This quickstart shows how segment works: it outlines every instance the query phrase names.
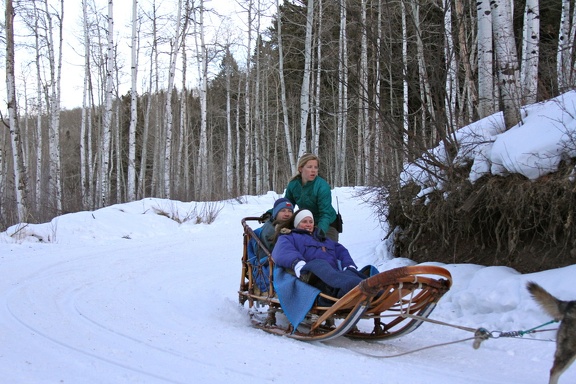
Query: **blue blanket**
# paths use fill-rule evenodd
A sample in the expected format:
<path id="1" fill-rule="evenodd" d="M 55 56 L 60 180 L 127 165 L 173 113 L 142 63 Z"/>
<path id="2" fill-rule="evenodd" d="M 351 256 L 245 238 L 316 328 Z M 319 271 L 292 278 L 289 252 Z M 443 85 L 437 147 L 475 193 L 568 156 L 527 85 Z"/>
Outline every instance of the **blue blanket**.
<path id="1" fill-rule="evenodd" d="M 254 280 L 261 292 L 267 292 L 269 289 L 269 269 L 268 260 L 267 256 L 259 258 L 259 255 L 262 251 L 254 238 L 250 238 L 248 246 L 248 259 L 252 266 L 252 271 Z M 262 227 L 253 230 L 255 235 L 260 236 L 261 230 L 262 232 Z"/>
<path id="2" fill-rule="evenodd" d="M 305 317 L 314 304 L 317 297 L 321 291 L 317 288 L 305 283 L 297 278 L 292 274 L 286 272 L 284 268 L 278 267 L 274 268 L 273 284 L 281 306 L 287 318 L 293 326 L 295 330 Z M 369 265 L 364 267 L 361 271 L 349 271 L 346 273 L 333 274 L 335 273 L 329 265 L 321 260 L 312 260 L 306 264 L 302 271 L 309 271 L 322 278 L 329 286 L 335 286 L 348 285 L 339 297 L 343 296 L 350 289 L 357 285 L 359 281 L 373 275 L 378 274 L 378 270 L 373 266 Z"/>
<path id="3" fill-rule="evenodd" d="M 294 275 L 287 273 L 282 267 L 275 267 L 274 270 L 273 284 L 281 306 L 287 318 L 293 326 L 295 330 L 305 317 L 308 312 L 312 307 L 316 298 L 319 294 L 320 290 L 299 280 Z"/>

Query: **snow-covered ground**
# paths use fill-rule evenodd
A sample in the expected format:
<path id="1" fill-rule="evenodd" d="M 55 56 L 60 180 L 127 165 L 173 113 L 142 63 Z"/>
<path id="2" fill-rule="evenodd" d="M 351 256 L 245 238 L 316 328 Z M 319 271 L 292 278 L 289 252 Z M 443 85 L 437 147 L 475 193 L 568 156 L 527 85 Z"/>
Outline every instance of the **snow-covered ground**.
<path id="1" fill-rule="evenodd" d="M 303 342 L 266 333 L 249 325 L 248 309 L 238 304 L 243 217 L 259 215 L 271 207 L 278 195 L 271 192 L 262 196 L 247 196 L 237 200 L 209 204 L 150 199 L 84 212 L 64 215 L 44 224 L 12 227 L 0 235 L 0 382 L 13 384 L 66 383 L 320 383 L 538 383 L 546 383 L 555 348 L 555 331 L 540 332 L 517 338 L 490 338 L 476 351 L 472 346 L 472 332 L 449 326 L 426 323 L 409 335 L 386 342 L 355 341 L 343 338 L 327 342 Z M 534 280 L 562 299 L 576 299 L 575 266 L 525 275 L 508 268 L 461 264 L 443 265 L 453 274 L 454 286 L 443 298 L 430 318 L 446 323 L 474 329 L 482 327 L 494 332 L 527 330 L 550 321 L 525 290 L 526 281 Z M 341 242 L 349 248 L 358 265 L 373 264 L 382 270 L 413 263 L 409 260 L 390 258 L 384 238 L 387 228 L 382 227 L 368 205 L 356 196 L 357 188 L 335 188 L 345 223 Z M 186 220 L 205 210 L 221 210 L 212 224 Z M 560 383 L 576 382 L 576 367 L 571 367 L 561 378 Z M 158 210 L 177 216 L 183 224 L 159 214 Z M 539 329 L 556 329 L 557 323 Z"/>

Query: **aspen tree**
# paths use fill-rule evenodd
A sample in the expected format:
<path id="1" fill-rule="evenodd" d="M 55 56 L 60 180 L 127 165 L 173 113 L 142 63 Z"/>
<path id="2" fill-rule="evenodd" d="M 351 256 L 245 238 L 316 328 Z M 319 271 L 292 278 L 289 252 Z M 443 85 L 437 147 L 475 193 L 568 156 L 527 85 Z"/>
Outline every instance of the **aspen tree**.
<path id="1" fill-rule="evenodd" d="M 312 29 L 314 21 L 314 0 L 307 0 L 306 32 L 304 54 L 304 67 L 302 83 L 300 94 L 300 136 L 298 153 L 298 157 L 302 156 L 307 150 L 307 138 L 306 131 L 310 106 L 310 86 L 311 72 L 312 50 Z"/>
<path id="2" fill-rule="evenodd" d="M 63 27 L 64 11 L 63 0 L 60 1 L 60 14 L 52 14 L 48 0 L 44 0 L 45 11 L 45 15 L 47 23 L 46 40 L 49 64 L 49 111 L 50 115 L 49 130 L 49 161 L 50 195 L 55 206 L 57 215 L 62 214 L 62 194 L 60 144 L 60 117 L 61 109 L 60 105 L 61 87 L 62 54 L 63 38 Z M 53 15 L 58 19 L 58 46 L 56 47 L 54 36 Z"/>
<path id="3" fill-rule="evenodd" d="M 494 57 L 493 50 L 492 19 L 490 5 L 490 0 L 477 0 L 477 27 L 478 31 L 477 35 L 478 69 L 477 73 L 478 83 L 478 104 L 477 111 L 480 118 L 487 117 L 495 112 L 494 89 L 494 76 L 493 63 Z"/>
<path id="4" fill-rule="evenodd" d="M 358 142 L 358 154 L 362 154 L 357 161 L 356 174 L 356 185 L 365 185 L 369 178 L 372 171 L 370 166 L 371 154 L 370 146 L 372 139 L 369 117 L 368 102 L 369 95 L 368 90 L 369 86 L 368 81 L 368 52 L 366 8 L 367 7 L 366 0 L 360 0 L 361 8 L 360 12 L 361 16 L 361 37 L 360 42 L 361 48 L 359 74 L 359 88 L 360 96 L 358 102 L 358 129 L 359 133 Z"/>
<path id="5" fill-rule="evenodd" d="M 537 102 L 538 80 L 539 47 L 540 43 L 540 21 L 539 0 L 527 0 L 525 5 L 524 18 L 522 53 L 520 78 L 520 82 L 522 91 L 522 104 L 531 104 Z"/>
<path id="6" fill-rule="evenodd" d="M 6 75 L 7 103 L 9 119 L 10 140 L 12 148 L 15 192 L 15 203 L 18 222 L 23 222 L 27 221 L 29 208 L 28 201 L 28 183 L 25 165 L 24 164 L 22 144 L 23 142 L 18 120 L 16 94 L 15 71 L 14 67 L 15 61 L 14 19 L 15 15 L 12 0 L 6 0 L 5 19 L 6 45 Z"/>
<path id="7" fill-rule="evenodd" d="M 557 57 L 557 78 L 558 88 L 560 92 L 564 92 L 569 85 L 570 70 L 571 66 L 570 46 L 574 44 L 569 40 L 570 36 L 570 0 L 561 0 L 561 14 L 558 38 Z"/>
<path id="8" fill-rule="evenodd" d="M 320 137 L 321 123 L 320 119 L 321 105 L 321 94 L 322 84 L 321 80 L 322 74 L 322 46 L 323 42 L 322 37 L 323 0 L 318 0 L 318 31 L 316 35 L 316 79 L 314 97 L 314 123 L 310 125 L 313 127 L 311 138 L 311 152 L 323 156 L 320 152 Z"/>
<path id="9" fill-rule="evenodd" d="M 194 12 L 194 34 L 196 54 L 198 83 L 199 83 L 198 90 L 200 105 L 200 131 L 197 166 L 196 178 L 195 182 L 200 185 L 200 198 L 209 198 L 211 184 L 209 176 L 208 153 L 207 100 L 207 89 L 208 63 L 207 48 L 205 43 L 204 8 L 204 1 L 200 0 L 199 6 Z"/>
<path id="10" fill-rule="evenodd" d="M 287 153 L 290 166 L 290 169 L 295 173 L 297 166 L 291 138 L 289 122 L 288 109 L 286 97 L 286 88 L 284 70 L 283 36 L 282 35 L 282 17 L 283 17 L 280 5 L 279 0 L 276 0 L 276 6 L 278 11 L 277 20 L 278 60 L 280 88 L 280 92 L 282 112 L 282 119 L 284 130 L 284 134 L 286 142 Z"/>
<path id="11" fill-rule="evenodd" d="M 169 199 L 171 198 L 172 184 L 172 166 L 173 124 L 172 97 L 176 72 L 176 66 L 177 56 L 181 46 L 183 33 L 181 23 L 182 0 L 177 1 L 177 10 L 175 22 L 175 31 L 170 41 L 168 80 L 165 102 L 165 114 L 164 118 L 165 140 L 163 167 L 164 182 L 162 196 Z"/>
<path id="12" fill-rule="evenodd" d="M 131 42 L 131 83 L 130 94 L 131 98 L 130 103 L 130 121 L 128 137 L 128 152 L 126 192 L 128 201 L 132 201 L 136 200 L 136 130 L 138 122 L 138 92 L 137 88 L 138 70 L 138 54 L 139 50 L 138 31 L 138 0 L 132 0 Z"/>
<path id="13" fill-rule="evenodd" d="M 340 186 L 345 185 L 346 171 L 346 147 L 348 108 L 348 66 L 347 29 L 346 0 L 340 0 L 340 25 L 339 38 L 338 61 L 338 88 L 337 135 L 335 153 L 336 162 L 335 179 L 335 186 Z"/>
<path id="14" fill-rule="evenodd" d="M 84 71 L 81 120 L 80 131 L 80 178 L 82 198 L 82 204 L 86 209 L 90 209 L 94 208 L 93 189 L 94 182 L 92 169 L 92 116 L 93 106 L 91 101 L 93 100 L 92 91 L 91 64 L 91 44 L 90 21 L 88 15 L 88 7 L 87 0 L 82 0 L 83 28 L 84 62 Z"/>
<path id="15" fill-rule="evenodd" d="M 106 67 L 106 74 L 105 97 L 104 111 L 102 127 L 101 146 L 99 154 L 101 159 L 100 168 L 100 192 L 98 204 L 99 207 L 107 206 L 110 201 L 110 180 L 109 176 L 110 166 L 110 155 L 112 128 L 113 102 L 114 56 L 114 37 L 113 0 L 108 0 L 108 15 L 107 44 Z"/>
<path id="16" fill-rule="evenodd" d="M 520 110 L 520 94 L 518 84 L 519 67 L 517 57 L 512 18 L 511 3 L 509 0 L 493 0 L 491 5 L 493 25 L 494 43 L 496 55 L 498 84 L 505 124 L 507 129 L 517 124 L 520 120 L 519 116 Z"/>

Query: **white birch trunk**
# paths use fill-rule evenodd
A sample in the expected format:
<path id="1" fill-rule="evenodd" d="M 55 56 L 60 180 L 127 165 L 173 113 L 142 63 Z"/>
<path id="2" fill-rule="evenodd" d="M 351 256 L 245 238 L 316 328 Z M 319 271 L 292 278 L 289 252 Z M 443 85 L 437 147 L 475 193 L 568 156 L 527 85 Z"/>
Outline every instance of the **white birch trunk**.
<path id="1" fill-rule="evenodd" d="M 61 101 L 61 85 L 62 71 L 63 49 L 64 34 L 63 30 L 64 20 L 64 0 L 60 0 L 60 15 L 58 27 L 58 54 L 56 64 L 56 73 L 53 99 L 53 125 L 57 134 L 56 146 L 57 152 L 55 159 L 57 163 L 56 194 L 58 214 L 62 213 L 63 202 L 61 166 L 60 143 L 60 123 Z"/>
<path id="2" fill-rule="evenodd" d="M 493 23 L 493 28 L 496 56 L 498 83 L 506 128 L 510 128 L 515 125 L 520 121 L 519 116 L 520 100 L 521 96 L 519 91 L 518 80 L 519 71 L 514 36 L 513 24 L 510 0 L 493 0 L 491 4 Z"/>
<path id="3" fill-rule="evenodd" d="M 322 0 L 318 0 L 318 24 L 316 60 L 316 76 L 314 109 L 315 119 L 314 117 L 313 131 L 311 137 L 311 151 L 321 157 L 320 150 L 320 128 L 321 130 L 320 117 L 321 78 L 322 70 L 322 33 L 323 11 L 323 5 Z"/>
<path id="4" fill-rule="evenodd" d="M 7 191 L 6 185 L 8 176 L 7 165 L 7 158 L 3 150 L 0 146 L 0 192 L 1 196 L 5 196 Z M 10 140 L 8 136 L 9 136 L 9 132 L 6 132 L 6 130 L 2 130 L 0 133 L 0 139 L 3 142 Z M 5 203 L 0 208 L 0 215 L 5 216 L 8 214 L 9 207 L 7 207 Z"/>
<path id="5" fill-rule="evenodd" d="M 200 133 L 198 155 L 198 165 L 199 171 L 195 182 L 200 183 L 200 198 L 208 198 L 210 194 L 210 188 L 211 184 L 209 176 L 208 161 L 207 109 L 207 92 L 208 86 L 207 82 L 208 70 L 208 64 L 207 49 L 205 43 L 204 8 L 204 0 L 200 0 L 200 5 L 198 9 L 195 13 L 194 33 L 196 48 L 197 70 L 199 87 L 198 88 L 200 104 Z"/>
<path id="6" fill-rule="evenodd" d="M 86 138 L 91 138 L 91 113 L 92 107 L 89 96 L 91 77 L 90 63 L 91 51 L 91 42 L 89 30 L 90 21 L 89 23 L 87 4 L 86 0 L 82 0 L 84 43 L 84 74 L 82 104 L 82 112 L 80 132 L 80 174 L 82 194 L 82 202 L 84 209 L 93 208 L 91 188 L 92 184 L 91 175 L 91 163 L 87 148 L 91 146 L 91 141 Z"/>
<path id="7" fill-rule="evenodd" d="M 143 198 L 146 194 L 146 174 L 148 155 L 148 148 L 150 125 L 150 117 L 152 110 L 152 106 L 153 94 L 158 95 L 158 85 L 157 78 L 158 72 L 154 71 L 157 60 L 157 31 L 155 15 L 156 15 L 156 5 L 154 1 L 152 7 L 153 7 L 152 12 L 154 16 L 152 20 L 152 41 L 149 61 L 150 59 L 150 65 L 148 77 L 149 81 L 148 88 L 148 92 L 144 114 L 142 141 L 142 150 L 141 155 L 140 170 L 138 178 L 138 197 Z M 154 156 L 153 161 L 153 167 L 156 162 Z"/>
<path id="8" fill-rule="evenodd" d="M 366 16 L 367 10 L 367 4 L 366 0 L 361 0 L 361 24 L 362 28 L 361 39 L 360 78 L 360 89 L 359 112 L 359 128 L 361 131 L 361 140 L 358 142 L 362 144 L 359 152 L 362 156 L 357 162 L 359 166 L 357 174 L 357 185 L 367 185 L 370 178 L 371 166 L 370 168 L 371 153 L 370 149 L 372 138 L 370 131 L 370 127 L 368 101 L 369 96 L 368 89 L 368 50 Z"/>
<path id="9" fill-rule="evenodd" d="M 49 150 L 50 158 L 49 162 L 51 187 L 49 195 L 54 199 L 57 216 L 62 212 L 62 196 L 61 173 L 60 148 L 60 135 L 59 131 L 60 115 L 60 87 L 62 56 L 62 46 L 63 38 L 62 34 L 63 12 L 63 0 L 61 0 L 61 14 L 59 24 L 59 45 L 57 50 L 54 42 L 52 16 L 50 12 L 50 7 L 47 0 L 44 1 L 45 9 L 48 25 L 47 38 L 50 73 L 50 117 L 49 140 Z M 55 52 L 59 55 L 56 60 Z"/>
<path id="10" fill-rule="evenodd" d="M 240 168 L 242 141 L 241 133 L 240 116 L 240 111 L 241 103 L 239 99 L 236 103 L 236 114 L 235 124 L 236 140 L 235 163 L 236 164 L 235 171 L 235 179 L 236 181 L 235 186 L 237 193 L 239 193 L 244 183 L 241 176 L 241 166 Z M 240 95 L 242 87 L 242 77 L 238 76 L 237 94 Z"/>
<path id="11" fill-rule="evenodd" d="M 188 28 L 188 20 L 191 18 L 189 12 L 190 8 L 189 4 L 190 0 L 186 0 L 185 7 L 184 23 L 181 48 L 182 50 L 182 76 L 180 98 L 179 131 L 178 147 L 175 165 L 175 169 L 173 172 L 175 180 L 175 184 L 180 194 L 181 198 L 189 196 L 190 184 L 190 175 L 189 171 L 190 167 L 189 148 L 187 140 L 188 138 L 188 131 L 186 122 L 188 118 L 187 101 L 188 92 L 187 87 L 187 60 L 186 35 Z"/>
<path id="12" fill-rule="evenodd" d="M 477 40 L 478 62 L 478 114 L 481 119 L 495 113 L 494 71 L 493 66 L 493 60 L 494 56 L 493 51 L 492 19 L 490 5 L 490 0 L 477 0 L 477 17 L 478 33 Z"/>
<path id="13" fill-rule="evenodd" d="M 150 76 L 149 91 L 147 96 L 143 119 L 142 146 L 140 165 L 140 169 L 138 177 L 138 183 L 137 198 L 142 198 L 146 196 L 146 174 L 148 151 L 150 117 L 152 106 L 152 89 L 153 61 L 151 61 L 149 76 Z"/>
<path id="14" fill-rule="evenodd" d="M 377 10 L 377 35 L 374 55 L 375 67 L 375 84 L 372 102 L 374 106 L 373 116 L 374 124 L 374 147 L 373 164 L 376 176 L 378 177 L 385 170 L 381 169 L 382 157 L 381 139 L 382 121 L 380 117 L 381 103 L 381 68 L 382 52 L 381 48 L 383 32 L 382 27 L 382 3 L 379 0 Z"/>
<path id="15" fill-rule="evenodd" d="M 524 22 L 522 54 L 520 78 L 520 82 L 522 91 L 522 104 L 531 104 L 537 102 L 538 80 L 539 46 L 540 40 L 540 23 L 539 0 L 527 0 L 526 3 L 524 17 Z"/>
<path id="16" fill-rule="evenodd" d="M 452 2 L 449 0 L 443 0 L 444 18 L 444 50 L 446 65 L 446 85 L 445 108 L 447 116 L 448 126 L 453 128 L 457 126 L 456 114 L 457 106 L 458 76 L 457 65 L 454 46 L 454 39 L 452 27 Z"/>
<path id="17" fill-rule="evenodd" d="M 569 38 L 569 50 L 568 57 L 574 57 L 574 52 L 576 48 L 576 4 L 575 4 L 572 12 L 572 20 Z M 572 86 L 576 85 L 576 61 L 575 59 L 570 75 L 569 82 Z"/>
<path id="18" fill-rule="evenodd" d="M 22 133 L 23 131 L 22 138 L 22 143 L 21 141 L 23 163 L 27 171 L 30 158 L 30 150 L 31 142 L 30 142 L 33 138 L 29 129 L 30 119 L 28 118 L 30 115 L 29 109 L 28 84 L 27 86 L 28 79 L 28 75 L 22 71 L 21 76 L 22 80 L 22 84 L 23 94 L 22 94 L 24 106 L 24 125 L 23 129 L 20 123 L 19 127 Z M 18 105 L 18 111 L 20 108 Z"/>
<path id="19" fill-rule="evenodd" d="M 115 190 L 116 194 L 116 202 L 121 202 L 125 201 L 125 194 L 123 195 L 126 187 L 125 182 L 125 178 L 123 162 L 123 156 L 121 136 L 121 130 L 120 126 L 121 116 L 120 112 L 121 106 L 120 96 L 117 92 L 119 88 L 120 81 L 119 80 L 119 72 L 116 60 L 118 57 L 118 52 L 115 47 L 114 52 L 114 65 L 115 83 L 112 88 L 116 91 L 113 100 L 113 106 L 114 112 L 113 116 L 115 141 L 115 155 L 116 162 L 110 171 L 110 177 L 112 177 L 112 170 L 116 169 L 115 175 L 116 177 L 116 186 Z"/>
<path id="20" fill-rule="evenodd" d="M 15 202 L 18 221 L 22 223 L 28 220 L 27 185 L 27 178 L 23 160 L 22 139 L 17 116 L 16 86 L 15 81 L 15 57 L 14 24 L 15 11 L 13 7 L 12 0 L 6 0 L 5 26 L 6 36 L 6 75 L 7 103 L 9 119 L 10 140 L 12 149 L 13 159 L 13 166 L 15 190 L 14 191 L 16 200 Z"/>
<path id="21" fill-rule="evenodd" d="M 132 44 L 131 49 L 131 88 L 130 121 L 128 139 L 128 156 L 127 183 L 126 188 L 128 202 L 136 200 L 136 129 L 138 121 L 137 104 L 138 95 L 137 90 L 138 64 L 138 30 L 137 26 L 138 18 L 138 0 L 133 0 L 132 5 L 132 27 L 131 40 Z"/>
<path id="22" fill-rule="evenodd" d="M 263 138 L 264 134 L 263 129 L 261 105 L 261 87 L 260 48 L 261 40 L 257 38 L 254 63 L 255 61 L 254 76 L 254 125 L 253 146 L 255 181 L 255 190 L 256 194 L 263 194 L 262 186 L 263 184 L 262 178 L 263 172 Z M 255 27 L 256 36 L 259 36 L 260 28 L 260 10 L 258 9 L 256 13 L 256 29 Z"/>
<path id="23" fill-rule="evenodd" d="M 458 22 L 458 40 L 459 44 L 458 55 L 453 51 L 454 58 L 456 66 L 456 79 L 457 83 L 453 85 L 456 92 L 456 97 L 458 97 L 459 108 L 453 112 L 455 114 L 454 118 L 457 126 L 461 126 L 469 124 L 475 116 L 475 110 L 478 104 L 478 94 L 475 80 L 477 68 L 471 64 L 475 59 L 475 55 L 469 47 L 469 41 L 476 41 L 476 34 L 463 22 Z M 454 5 L 455 19 L 459 21 L 467 19 L 466 10 L 462 0 L 455 0 Z M 460 65 L 463 69 L 464 73 L 463 85 L 459 79 L 463 76 L 460 73 Z"/>
<path id="24" fill-rule="evenodd" d="M 109 177 L 112 118 L 113 111 L 112 106 L 113 93 L 114 49 L 114 42 L 113 35 L 114 31 L 113 10 L 113 0 L 108 0 L 108 19 L 107 42 L 106 71 L 105 104 L 105 108 L 103 117 L 102 132 L 102 141 L 100 155 L 101 160 L 100 171 L 100 200 L 98 206 L 103 207 L 109 205 L 110 193 L 110 182 Z"/>
<path id="25" fill-rule="evenodd" d="M 422 119 L 421 132 L 422 140 L 432 145 L 436 143 L 436 133 L 435 129 L 427 129 L 429 115 L 433 122 L 436 120 L 436 113 L 434 109 L 434 103 L 432 97 L 432 93 L 430 85 L 424 51 L 424 45 L 421 36 L 423 35 L 419 30 L 421 25 L 419 15 L 420 17 L 420 5 L 417 0 L 411 0 L 412 10 L 412 16 L 414 20 L 414 24 L 416 29 L 416 41 L 418 69 L 421 99 L 424 104 L 424 108 L 422 108 Z M 430 131 L 431 135 L 428 142 L 426 136 L 426 132 Z"/>
<path id="26" fill-rule="evenodd" d="M 259 76 L 263 79 L 263 85 L 261 95 L 261 130 L 262 134 L 261 138 L 262 142 L 262 158 L 261 162 L 262 174 L 262 187 L 263 193 L 273 190 L 274 180 L 274 176 L 270 177 L 270 153 L 275 153 L 278 151 L 271 152 L 271 141 L 275 145 L 277 144 L 275 138 L 279 137 L 277 130 L 278 124 L 276 120 L 273 124 L 270 122 L 271 110 L 267 102 L 274 97 L 270 95 L 273 91 L 268 74 L 271 67 L 264 65 L 263 76 Z M 266 129 L 271 126 L 275 127 L 274 131 Z M 278 113 L 277 112 L 276 108 L 274 108 L 274 114 Z"/>
<path id="27" fill-rule="evenodd" d="M 288 116 L 288 110 L 286 96 L 286 88 L 284 76 L 284 61 L 282 33 L 282 16 L 280 13 L 280 5 L 279 0 L 276 0 L 276 7 L 279 13 L 277 26 L 278 30 L 277 34 L 278 36 L 279 73 L 281 98 L 282 113 L 284 132 L 290 167 L 292 174 L 296 172 L 297 165 L 293 149 Z"/>
<path id="28" fill-rule="evenodd" d="M 306 135 L 310 103 L 310 86 L 311 72 L 312 50 L 312 32 L 314 13 L 314 0 L 308 0 L 307 5 L 306 30 L 304 56 L 304 70 L 301 90 L 300 95 L 300 140 L 298 154 L 299 157 L 306 153 L 307 149 L 307 142 Z"/>
<path id="29" fill-rule="evenodd" d="M 188 152 L 188 146 L 187 139 L 188 135 L 187 124 L 186 124 L 188 116 L 187 101 L 188 92 L 186 88 L 187 74 L 187 55 L 185 43 L 185 39 L 183 39 L 182 52 L 182 90 L 180 94 L 180 107 L 179 130 L 179 143 L 177 161 L 177 167 L 180 171 L 177 174 L 177 184 L 181 189 L 182 196 L 188 197 L 190 183 L 189 170 L 190 166 Z"/>
<path id="30" fill-rule="evenodd" d="M 163 172 L 163 161 L 164 157 L 162 153 L 164 146 L 164 131 L 160 121 L 161 117 L 161 98 L 159 82 L 160 73 L 159 68 L 159 46 L 158 42 L 159 38 L 158 33 L 158 8 L 155 1 L 153 1 L 152 10 L 153 15 L 152 20 L 152 34 L 153 38 L 152 43 L 153 50 L 151 59 L 153 67 L 154 91 L 151 95 L 152 99 L 151 106 L 154 110 L 153 116 L 154 120 L 150 125 L 152 129 L 150 136 L 154 139 L 152 155 L 152 173 L 150 189 L 151 196 L 158 196 L 162 194 L 161 187 L 161 172 Z"/>
<path id="31" fill-rule="evenodd" d="M 96 200 L 99 195 L 97 188 L 99 176 L 98 175 L 99 154 L 97 151 L 100 147 L 99 141 L 92 138 L 98 135 L 93 118 L 96 104 L 95 99 L 94 79 L 93 79 L 91 58 L 93 54 L 92 42 L 90 30 L 88 30 L 89 42 L 89 56 L 87 61 L 88 65 L 87 73 L 88 77 L 88 95 L 87 112 L 86 143 L 87 149 L 86 153 L 87 161 L 86 167 L 87 175 L 87 198 L 90 209 L 96 209 Z M 99 144 L 92 145 L 95 140 Z M 89 28 L 91 29 L 94 27 L 90 25 Z M 97 89 L 96 94 L 100 93 Z M 101 34 L 98 31 L 98 36 Z"/>
<path id="32" fill-rule="evenodd" d="M 569 41 L 570 31 L 570 0 L 561 0 L 561 15 L 558 39 L 557 64 L 557 68 L 558 88 L 561 93 L 565 91 L 569 84 L 571 56 L 569 56 L 570 49 L 569 47 L 574 43 Z"/>
<path id="33" fill-rule="evenodd" d="M 225 67 L 226 83 L 226 161 L 226 176 L 225 180 L 226 182 L 225 189 L 228 197 L 233 195 L 234 170 L 232 126 L 231 99 L 231 85 L 232 67 L 232 55 L 228 46 L 226 47 L 226 59 L 224 63 Z"/>
<path id="34" fill-rule="evenodd" d="M 111 169 L 116 169 L 115 175 L 116 177 L 116 186 L 115 190 L 116 194 L 116 202 L 122 202 L 126 200 L 123 197 L 122 193 L 125 188 L 123 181 L 124 174 L 123 167 L 121 143 L 120 122 L 120 110 L 121 104 L 119 101 L 119 95 L 115 94 L 115 101 L 113 102 L 114 116 L 114 148 L 116 162 Z M 115 89 L 118 89 L 117 85 L 120 84 L 117 77 Z M 118 76 L 118 71 L 116 67 L 115 72 Z M 116 53 L 114 57 L 117 57 Z"/>
<path id="35" fill-rule="evenodd" d="M 402 48 L 403 74 L 403 127 L 402 131 L 404 148 L 408 148 L 409 142 L 409 135 L 408 135 L 410 127 L 409 120 L 409 108 L 408 102 L 409 98 L 408 75 L 408 42 L 407 19 L 407 12 L 405 2 L 401 0 L 402 10 Z M 399 159 L 398 167 L 401 168 L 405 159 Z M 404 156 L 405 151 L 403 151 L 401 156 Z"/>
<path id="36" fill-rule="evenodd" d="M 245 132 L 244 143 L 245 141 L 244 156 L 244 162 L 243 169 L 244 167 L 243 188 L 240 189 L 245 193 L 251 193 L 251 153 L 252 134 L 251 125 L 251 111 L 250 90 L 251 68 L 251 59 L 252 51 L 251 53 L 252 31 L 252 14 L 253 0 L 249 1 L 247 16 L 248 14 L 248 25 L 247 44 L 246 71 L 245 96 L 245 109 L 244 113 L 245 119 L 245 123 L 244 128 Z"/>
<path id="37" fill-rule="evenodd" d="M 181 20 L 182 0 L 179 0 L 177 4 L 176 26 L 174 36 L 171 40 L 169 58 L 170 56 L 169 65 L 168 82 L 167 86 L 165 104 L 165 116 L 164 125 L 166 134 L 165 138 L 164 159 L 164 183 L 163 198 L 171 199 L 172 173 L 172 165 L 171 158 L 172 154 L 173 126 L 172 95 L 176 73 L 176 66 L 177 56 L 180 49 L 182 32 L 181 31 Z"/>
<path id="38" fill-rule="evenodd" d="M 35 2 L 34 6 L 35 26 L 35 45 L 37 86 L 37 105 L 36 128 L 36 147 L 35 182 L 35 206 L 38 211 L 44 197 L 42 164 L 44 160 L 42 152 L 42 146 L 43 142 L 42 137 L 42 116 L 44 115 L 42 97 L 43 82 L 42 79 L 41 43 L 39 33 L 39 17 L 37 5 Z"/>
<path id="39" fill-rule="evenodd" d="M 348 99 L 348 70 L 347 59 L 348 55 L 347 48 L 347 32 L 346 27 L 347 23 L 346 10 L 346 0 L 340 0 L 340 15 L 341 19 L 340 23 L 339 42 L 338 87 L 337 133 L 336 144 L 336 159 L 335 186 L 340 186 L 345 185 L 346 171 L 346 146 Z"/>

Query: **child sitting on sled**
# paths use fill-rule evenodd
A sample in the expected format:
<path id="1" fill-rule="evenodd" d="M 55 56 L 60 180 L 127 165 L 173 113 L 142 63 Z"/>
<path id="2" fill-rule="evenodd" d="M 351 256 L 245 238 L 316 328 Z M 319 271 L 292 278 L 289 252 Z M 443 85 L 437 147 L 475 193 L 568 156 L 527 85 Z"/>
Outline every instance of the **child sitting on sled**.
<path id="1" fill-rule="evenodd" d="M 254 232 L 258 237 L 264 247 L 260 246 L 255 239 L 250 239 L 248 250 L 250 263 L 254 266 L 253 271 L 254 278 L 258 286 L 262 292 L 269 290 L 269 269 L 268 256 L 274 246 L 276 238 L 276 227 L 288 221 L 293 215 L 294 208 L 291 202 L 285 198 L 280 198 L 275 201 L 272 210 L 267 211 L 272 213 L 270 217 L 263 226 L 254 230 Z"/>

